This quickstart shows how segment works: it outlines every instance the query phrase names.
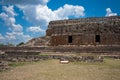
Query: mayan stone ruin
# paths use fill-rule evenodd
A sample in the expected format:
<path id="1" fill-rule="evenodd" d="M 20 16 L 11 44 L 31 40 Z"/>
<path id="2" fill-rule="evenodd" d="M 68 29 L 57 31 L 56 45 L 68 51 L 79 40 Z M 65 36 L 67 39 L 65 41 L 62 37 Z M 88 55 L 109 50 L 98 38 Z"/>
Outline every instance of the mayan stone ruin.
<path id="1" fill-rule="evenodd" d="M 46 33 L 47 36 L 51 36 L 50 43 L 51 46 L 68 45 L 79 45 L 77 46 L 84 45 L 95 45 L 93 46 L 98 45 L 120 45 L 120 16 L 113 16 L 111 17 L 104 17 L 88 18 L 74 19 L 68 20 L 64 20 L 52 21 L 50 22 L 47 30 Z"/>
<path id="2" fill-rule="evenodd" d="M 105 17 L 87 18 L 75 19 L 67 20 L 63 20 L 51 21 L 48 26 L 48 28 L 46 31 L 46 36 L 41 37 L 37 38 L 34 38 L 30 40 L 26 43 L 22 45 L 14 47 L 1 47 L 0 50 L 0 64 L 2 70 L 4 68 L 7 69 L 7 66 L 8 67 L 4 61 L 13 62 L 17 62 L 36 61 L 52 59 L 67 60 L 72 62 L 73 61 L 77 61 L 82 62 L 80 61 L 87 62 L 103 62 L 103 58 L 107 56 L 108 57 L 114 58 L 116 59 L 120 59 L 120 16 L 113 16 L 111 17 Z M 92 54 L 96 56 L 94 56 L 86 55 L 88 56 L 80 55 L 81 54 Z"/>

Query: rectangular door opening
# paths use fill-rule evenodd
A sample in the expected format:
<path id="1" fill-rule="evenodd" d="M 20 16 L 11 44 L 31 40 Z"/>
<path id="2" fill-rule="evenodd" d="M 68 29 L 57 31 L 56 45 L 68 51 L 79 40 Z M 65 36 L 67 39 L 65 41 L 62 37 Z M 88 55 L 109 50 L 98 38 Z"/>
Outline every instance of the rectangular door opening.
<path id="1" fill-rule="evenodd" d="M 73 39 L 72 36 L 68 36 L 68 43 L 72 43 Z"/>
<path id="2" fill-rule="evenodd" d="M 96 35 L 95 39 L 95 43 L 96 42 L 100 43 L 100 35 Z"/>

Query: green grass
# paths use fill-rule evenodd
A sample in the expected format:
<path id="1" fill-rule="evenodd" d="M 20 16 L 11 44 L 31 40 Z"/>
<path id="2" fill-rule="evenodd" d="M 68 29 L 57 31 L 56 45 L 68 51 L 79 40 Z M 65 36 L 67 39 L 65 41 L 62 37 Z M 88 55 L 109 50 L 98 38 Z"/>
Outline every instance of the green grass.
<path id="1" fill-rule="evenodd" d="M 34 62 L 12 62 L 8 65 L 11 67 L 12 67 L 25 66 L 26 65 L 36 63 Z"/>
<path id="2" fill-rule="evenodd" d="M 22 63 L 21 65 L 21 63 L 11 70 L 9 71 L 0 73 L 0 80 L 120 80 L 120 60 L 108 59 L 104 59 L 106 60 L 102 63 L 93 63 L 77 62 L 71 62 L 67 64 L 60 64 L 59 60 L 51 60 L 41 61 L 33 63 L 27 64 Z"/>
<path id="3" fill-rule="evenodd" d="M 120 60 L 116 59 L 109 58 L 105 58 L 103 62 L 102 63 L 100 62 L 87 62 L 89 63 L 83 62 L 72 62 L 72 64 L 79 65 L 87 65 L 85 66 L 90 65 L 103 66 L 111 68 L 113 68 L 118 69 L 116 68 L 120 69 Z"/>
<path id="4" fill-rule="evenodd" d="M 44 53 L 40 53 L 39 56 L 49 56 L 49 55 Z"/>
<path id="5" fill-rule="evenodd" d="M 114 59 L 108 58 L 107 60 L 106 58 L 103 64 L 103 66 L 106 66 L 111 68 L 120 69 L 120 60 L 116 59 Z"/>

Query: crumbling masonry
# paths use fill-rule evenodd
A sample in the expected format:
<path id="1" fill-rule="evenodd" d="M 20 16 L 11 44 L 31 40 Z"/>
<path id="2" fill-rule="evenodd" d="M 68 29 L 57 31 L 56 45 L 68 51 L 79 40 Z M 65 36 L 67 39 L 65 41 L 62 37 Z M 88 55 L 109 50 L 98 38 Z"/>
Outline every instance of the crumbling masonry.
<path id="1" fill-rule="evenodd" d="M 46 33 L 47 36 L 51 36 L 50 43 L 51 46 L 70 45 L 68 46 L 73 45 L 78 45 L 76 46 L 85 45 L 94 45 L 92 46 L 101 45 L 112 45 L 110 46 L 115 45 L 120 45 L 120 16 L 113 16 L 115 17 L 111 16 L 113 17 L 106 17 L 90 18 L 74 19 L 68 20 L 64 20 L 52 21 L 50 22 L 47 30 Z"/>

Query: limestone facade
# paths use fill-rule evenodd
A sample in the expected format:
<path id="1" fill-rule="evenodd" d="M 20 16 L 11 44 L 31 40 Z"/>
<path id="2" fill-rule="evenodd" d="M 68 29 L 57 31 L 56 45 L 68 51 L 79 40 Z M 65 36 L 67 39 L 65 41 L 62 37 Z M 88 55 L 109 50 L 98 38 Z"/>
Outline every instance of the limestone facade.
<path id="1" fill-rule="evenodd" d="M 51 38 L 50 37 L 50 42 L 51 46 L 66 45 L 79 45 L 77 46 L 84 45 L 120 45 L 120 16 L 114 16 L 110 17 L 104 17 L 88 18 L 75 19 L 67 20 L 63 20 L 51 21 L 49 24 L 48 28 L 46 32 L 46 36 L 50 36 Z"/>

